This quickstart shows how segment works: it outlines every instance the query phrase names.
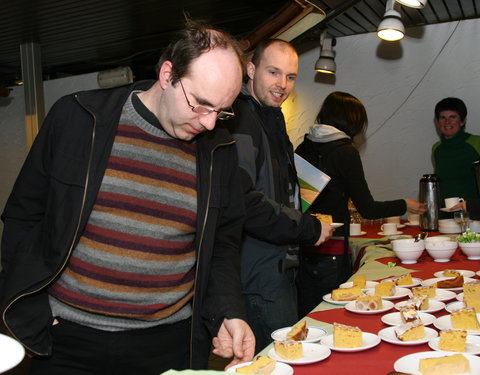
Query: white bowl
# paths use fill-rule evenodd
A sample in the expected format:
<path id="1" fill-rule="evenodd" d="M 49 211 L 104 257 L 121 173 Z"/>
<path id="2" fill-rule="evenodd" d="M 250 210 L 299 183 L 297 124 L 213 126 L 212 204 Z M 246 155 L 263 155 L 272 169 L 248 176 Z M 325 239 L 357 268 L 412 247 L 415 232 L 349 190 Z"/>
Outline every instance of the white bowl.
<path id="1" fill-rule="evenodd" d="M 435 262 L 449 262 L 450 258 L 455 252 L 458 246 L 456 241 L 447 240 L 445 241 L 431 241 L 426 243 L 425 247 L 429 255 L 433 258 Z"/>
<path id="2" fill-rule="evenodd" d="M 391 241 L 393 250 L 396 256 L 400 259 L 402 264 L 414 264 L 421 255 L 425 247 L 423 239 L 415 243 L 413 238 L 408 239 L 400 239 Z"/>
<path id="3" fill-rule="evenodd" d="M 469 222 L 468 226 L 472 232 L 480 232 L 480 221 L 476 220 L 473 220 Z"/>
<path id="4" fill-rule="evenodd" d="M 459 242 L 458 246 L 459 245 L 462 251 L 467 257 L 470 260 L 480 260 L 480 243 L 476 242 L 468 243 L 463 243 Z"/>
<path id="5" fill-rule="evenodd" d="M 456 241 L 447 236 L 431 236 L 433 237 L 429 237 L 425 238 L 425 246 L 427 246 L 427 244 L 435 242 L 454 241 Z"/>

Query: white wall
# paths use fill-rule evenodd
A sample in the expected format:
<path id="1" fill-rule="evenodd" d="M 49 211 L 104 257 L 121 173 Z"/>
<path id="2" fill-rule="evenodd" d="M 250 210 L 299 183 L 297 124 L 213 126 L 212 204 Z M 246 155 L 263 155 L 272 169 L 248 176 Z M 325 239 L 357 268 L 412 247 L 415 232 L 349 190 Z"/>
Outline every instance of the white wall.
<path id="1" fill-rule="evenodd" d="M 391 44 L 382 41 L 373 33 L 337 38 L 336 55 L 337 73 L 335 77 L 314 72 L 313 68 L 319 54 L 318 47 L 300 55 L 300 73 L 293 94 L 284 105 L 290 138 L 297 146 L 314 120 L 324 98 L 332 91 L 346 91 L 359 98 L 367 109 L 369 124 L 366 135 L 366 143 L 358 144 L 368 182 L 375 200 L 386 200 L 400 198 L 418 198 L 418 181 L 424 173 L 432 173 L 431 145 L 439 139 L 433 123 L 433 113 L 435 104 L 444 97 L 455 96 L 465 101 L 468 109 L 467 131 L 480 135 L 480 111 L 477 106 L 480 95 L 480 51 L 478 39 L 480 32 L 480 20 L 470 20 L 461 22 L 439 24 L 407 30 L 407 36 L 399 42 Z"/>

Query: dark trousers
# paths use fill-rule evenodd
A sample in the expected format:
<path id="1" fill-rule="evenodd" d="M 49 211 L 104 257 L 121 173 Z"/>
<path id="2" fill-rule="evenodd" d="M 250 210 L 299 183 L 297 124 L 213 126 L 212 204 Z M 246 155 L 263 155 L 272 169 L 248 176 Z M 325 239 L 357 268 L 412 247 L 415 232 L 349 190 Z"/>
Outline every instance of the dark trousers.
<path id="1" fill-rule="evenodd" d="M 31 374 L 36 375 L 124 375 L 140 374 L 145 375 L 157 375 L 169 369 L 185 369 L 189 367 L 190 320 L 146 329 L 116 332 L 109 332 L 94 329 L 63 320 L 51 327 L 53 339 L 53 354 L 50 358 L 33 357 L 31 365 Z"/>
<path id="2" fill-rule="evenodd" d="M 348 279 L 352 273 L 349 255 L 325 255 L 311 253 L 313 254 L 301 254 L 299 269 L 297 277 L 298 311 L 300 317 L 305 316 L 322 301 L 322 297 L 330 292 Z"/>

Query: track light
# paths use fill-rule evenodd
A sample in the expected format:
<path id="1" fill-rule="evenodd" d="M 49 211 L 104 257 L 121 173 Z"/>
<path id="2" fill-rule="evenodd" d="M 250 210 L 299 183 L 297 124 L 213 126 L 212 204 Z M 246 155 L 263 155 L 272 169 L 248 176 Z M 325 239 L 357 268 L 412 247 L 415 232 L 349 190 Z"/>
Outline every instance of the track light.
<path id="1" fill-rule="evenodd" d="M 399 3 L 406 6 L 419 9 L 424 8 L 427 2 L 427 0 L 395 0 Z"/>
<path id="2" fill-rule="evenodd" d="M 378 27 L 377 34 L 381 39 L 388 41 L 395 41 L 399 40 L 403 38 L 405 33 L 405 29 L 401 19 L 400 13 L 394 9 L 395 0 L 387 0 L 386 7 L 386 11 L 382 20 Z"/>
<path id="3" fill-rule="evenodd" d="M 320 55 L 315 65 L 315 71 L 323 73 L 332 74 L 336 74 L 335 52 L 332 47 L 335 45 L 335 39 L 327 37 L 326 31 L 323 31 L 320 36 Z"/>

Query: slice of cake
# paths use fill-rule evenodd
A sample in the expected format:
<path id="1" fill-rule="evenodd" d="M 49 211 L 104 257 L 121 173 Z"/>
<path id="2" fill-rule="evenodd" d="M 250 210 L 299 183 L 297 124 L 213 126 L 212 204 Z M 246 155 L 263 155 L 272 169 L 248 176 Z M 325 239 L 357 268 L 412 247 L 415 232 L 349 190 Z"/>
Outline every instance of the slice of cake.
<path id="1" fill-rule="evenodd" d="M 419 370 L 422 375 L 451 375 L 468 374 L 470 371 L 470 364 L 468 359 L 461 354 L 456 354 L 454 355 L 441 357 L 420 359 L 419 364 Z"/>
<path id="2" fill-rule="evenodd" d="M 459 352 L 465 352 L 466 346 L 467 332 L 464 330 L 445 330 L 441 331 L 440 330 L 439 349 L 441 350 Z"/>
<path id="3" fill-rule="evenodd" d="M 456 270 L 447 269 L 443 271 L 443 276 L 446 277 L 456 277 L 461 276 L 461 273 Z"/>
<path id="4" fill-rule="evenodd" d="M 395 279 L 394 280 L 395 284 L 398 286 L 412 285 L 414 283 L 412 277 L 410 273 L 403 275 Z"/>
<path id="5" fill-rule="evenodd" d="M 366 287 L 366 279 L 365 275 L 356 275 L 353 279 L 353 286 L 356 286 L 362 289 L 365 289 Z"/>
<path id="6" fill-rule="evenodd" d="M 425 295 L 429 298 L 435 298 L 436 294 L 436 288 L 435 284 L 433 284 L 429 286 L 421 286 L 412 288 L 413 295 L 416 296 L 421 296 Z"/>
<path id="7" fill-rule="evenodd" d="M 352 301 L 359 297 L 362 293 L 362 289 L 357 286 L 354 286 L 350 288 L 344 288 L 334 289 L 331 294 L 331 296 L 332 300 L 341 301 Z"/>
<path id="8" fill-rule="evenodd" d="M 299 359 L 303 357 L 303 348 L 301 342 L 290 340 L 285 341 L 274 341 L 274 348 L 277 355 L 284 359 L 291 360 L 295 360 Z"/>
<path id="9" fill-rule="evenodd" d="M 415 305 L 411 304 L 403 306 L 402 306 L 399 311 L 400 313 L 401 319 L 403 323 L 407 323 L 410 322 L 415 321 L 419 318 Z"/>
<path id="10" fill-rule="evenodd" d="M 365 295 L 358 297 L 355 301 L 355 308 L 358 310 L 362 311 L 366 311 L 379 310 L 383 308 L 383 304 L 382 299 L 380 296 L 374 296 Z"/>
<path id="11" fill-rule="evenodd" d="M 383 281 L 376 285 L 375 286 L 375 295 L 382 297 L 389 297 L 394 295 L 395 293 L 395 283 L 392 281 Z"/>
<path id="12" fill-rule="evenodd" d="M 308 329 L 306 326 L 306 321 L 301 321 L 294 325 L 291 329 L 287 334 L 286 336 L 287 340 L 301 341 L 306 339 L 308 335 Z"/>
<path id="13" fill-rule="evenodd" d="M 246 374 L 269 375 L 275 370 L 276 361 L 270 358 L 263 356 L 259 356 L 249 365 L 237 368 L 236 371 L 237 373 Z"/>
<path id="14" fill-rule="evenodd" d="M 333 339 L 334 347 L 339 348 L 353 348 L 362 347 L 362 332 L 359 327 L 350 326 L 338 323 L 334 323 Z"/>
<path id="15" fill-rule="evenodd" d="M 415 305 L 416 310 L 428 310 L 429 308 L 429 299 L 426 295 L 422 295 L 420 296 L 413 296 L 409 301 Z"/>
<path id="16" fill-rule="evenodd" d="M 480 325 L 477 318 L 476 314 L 475 309 L 469 307 L 453 311 L 452 311 L 450 316 L 453 328 L 457 329 L 468 330 L 480 330 Z"/>
<path id="17" fill-rule="evenodd" d="M 333 223 L 333 217 L 331 215 L 323 214 L 313 214 L 318 220 L 326 223 L 331 224 Z"/>
<path id="18" fill-rule="evenodd" d="M 455 288 L 462 287 L 464 282 L 464 279 L 462 275 L 456 277 L 438 281 L 436 284 L 437 288 Z"/>
<path id="19" fill-rule="evenodd" d="M 406 323 L 399 326 L 393 327 L 397 338 L 402 341 L 414 341 L 423 339 L 425 336 L 425 332 L 423 323 L 419 320 L 417 320 L 412 322 Z"/>
<path id="20" fill-rule="evenodd" d="M 475 309 L 476 311 L 480 311 L 480 281 L 471 281 L 473 282 L 468 282 L 463 285 L 464 297 L 464 302 L 467 307 L 471 307 Z"/>

